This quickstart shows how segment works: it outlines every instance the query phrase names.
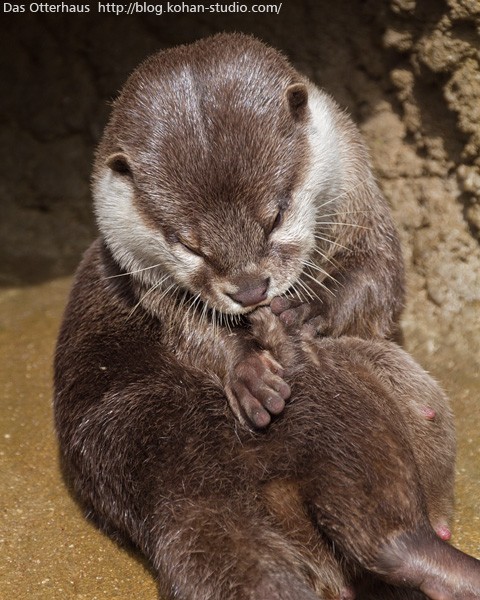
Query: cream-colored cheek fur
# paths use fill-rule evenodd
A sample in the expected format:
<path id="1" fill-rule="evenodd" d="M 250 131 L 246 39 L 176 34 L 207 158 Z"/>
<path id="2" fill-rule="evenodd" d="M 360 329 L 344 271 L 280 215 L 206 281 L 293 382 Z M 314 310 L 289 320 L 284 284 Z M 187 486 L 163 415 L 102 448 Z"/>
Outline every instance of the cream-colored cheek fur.
<path id="1" fill-rule="evenodd" d="M 145 223 L 135 206 L 133 184 L 127 177 L 114 173 L 106 166 L 94 181 L 93 192 L 98 225 L 108 246 L 119 264 L 126 272 L 136 272 L 137 276 L 149 285 L 153 285 L 167 274 L 172 274 L 177 281 L 186 285 L 202 264 L 201 258 L 190 254 L 186 251 L 176 250 L 167 242 L 159 229 L 154 229 Z M 159 267 L 151 269 L 155 264 Z"/>
<path id="2" fill-rule="evenodd" d="M 309 88 L 309 98 L 310 120 L 308 128 L 308 141 L 310 149 L 310 157 L 306 180 L 301 191 L 306 197 L 312 198 L 319 209 L 323 203 L 332 199 L 341 192 L 343 185 L 343 175 L 345 171 L 343 145 L 343 141 L 332 112 L 331 100 L 320 90 L 311 84 Z"/>
<path id="3" fill-rule="evenodd" d="M 333 207 L 329 207 L 342 189 L 343 181 L 342 175 L 343 171 L 341 147 L 341 139 L 337 130 L 328 98 L 311 83 L 308 89 L 309 96 L 308 103 L 310 113 L 308 127 L 308 134 L 309 156 L 305 179 L 294 194 L 291 207 L 287 212 L 283 224 L 272 236 L 272 241 L 281 244 L 297 243 L 303 248 L 303 259 L 307 258 L 315 246 L 315 221 L 320 210 L 325 206 L 323 213 L 335 211 Z"/>
<path id="4" fill-rule="evenodd" d="M 172 246 L 167 242 L 159 229 L 154 229 L 145 223 L 135 206 L 133 184 L 128 178 L 113 172 L 106 166 L 94 182 L 93 191 L 98 225 L 108 246 L 119 264 L 127 272 L 131 272 L 148 286 L 153 286 L 159 283 L 167 274 L 171 275 L 175 282 L 189 289 L 194 295 L 198 292 L 190 283 L 192 279 L 203 267 L 203 260 L 179 246 Z M 213 297 L 206 298 L 204 292 L 201 298 L 211 305 L 224 312 L 239 313 L 246 311 L 227 296 L 224 292 L 236 290 L 223 290 L 218 286 L 212 285 Z M 165 282 L 166 288 L 171 284 L 171 280 Z M 155 265 L 159 267 L 149 269 Z"/>

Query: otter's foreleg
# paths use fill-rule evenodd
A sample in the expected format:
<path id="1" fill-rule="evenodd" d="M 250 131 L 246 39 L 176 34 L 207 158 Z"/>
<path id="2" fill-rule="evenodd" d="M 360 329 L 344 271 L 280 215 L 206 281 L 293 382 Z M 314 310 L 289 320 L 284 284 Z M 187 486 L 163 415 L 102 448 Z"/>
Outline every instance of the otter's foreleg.
<path id="1" fill-rule="evenodd" d="M 338 256 L 334 259 L 341 267 L 328 274 L 322 281 L 315 281 L 319 273 L 314 277 L 305 275 L 304 285 L 308 285 L 314 298 L 304 302 L 284 297 L 275 297 L 271 303 L 271 309 L 288 329 L 296 331 L 303 325 L 308 324 L 314 334 L 338 337 L 342 335 L 358 336 L 364 338 L 390 338 L 397 333 L 399 316 L 403 307 L 404 296 L 403 269 L 400 256 L 393 252 L 384 256 L 369 249 L 362 252 L 353 251 L 347 256 Z M 326 272 L 323 267 L 321 271 Z"/>

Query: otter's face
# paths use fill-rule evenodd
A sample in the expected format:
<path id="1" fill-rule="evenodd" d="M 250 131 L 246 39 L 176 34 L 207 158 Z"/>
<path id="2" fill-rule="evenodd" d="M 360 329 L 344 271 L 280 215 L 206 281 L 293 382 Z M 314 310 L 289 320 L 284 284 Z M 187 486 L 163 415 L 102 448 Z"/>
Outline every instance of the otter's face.
<path id="1" fill-rule="evenodd" d="M 270 81 L 269 74 L 259 75 L 263 85 L 249 88 L 242 73 L 217 73 L 223 63 L 208 75 L 203 64 L 200 76 L 175 64 L 165 70 L 160 54 L 135 73 L 119 99 L 99 150 L 94 177 L 94 192 L 99 228 L 119 265 L 144 284 L 152 298 L 178 288 L 185 290 L 208 307 L 227 314 L 245 313 L 260 305 L 266 304 L 295 285 L 315 244 L 314 230 L 318 195 L 332 193 L 336 166 L 335 145 L 331 135 L 332 123 L 325 100 L 314 88 L 302 83 L 291 83 L 292 75 L 281 61 L 277 79 Z"/>

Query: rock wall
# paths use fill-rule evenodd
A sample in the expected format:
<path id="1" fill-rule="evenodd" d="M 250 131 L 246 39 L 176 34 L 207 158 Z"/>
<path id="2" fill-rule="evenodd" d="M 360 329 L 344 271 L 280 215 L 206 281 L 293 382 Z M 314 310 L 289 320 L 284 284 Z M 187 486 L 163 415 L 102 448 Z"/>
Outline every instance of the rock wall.
<path id="1" fill-rule="evenodd" d="M 0 97 L 1 130 L 0 193 L 2 216 L 0 223 L 0 285 L 25 285 L 72 272 L 82 252 L 95 233 L 89 198 L 89 175 L 94 147 L 108 114 L 108 104 L 130 71 L 141 59 L 158 48 L 192 40 L 224 29 L 251 32 L 286 52 L 296 65 L 328 90 L 351 113 L 365 135 L 382 188 L 392 206 L 402 236 L 409 273 L 409 301 L 404 320 L 407 345 L 419 355 L 447 364 L 464 359 L 477 367 L 480 354 L 480 99 L 480 5 L 477 0 L 368 0 L 364 2 L 313 0 L 286 0 L 279 15 L 191 15 L 171 16 L 57 15 L 1 15 L 0 64 L 3 91 Z"/>
<path id="2" fill-rule="evenodd" d="M 378 154 L 377 160 L 385 192 L 391 201 L 403 234 L 410 268 L 411 304 L 405 318 L 405 329 L 427 353 L 442 355 L 446 362 L 452 347 L 469 358 L 478 357 L 471 363 L 478 371 L 480 351 L 480 68 L 480 3 L 475 0 L 450 0 L 446 3 L 435 1 L 392 0 L 390 14 L 382 40 L 385 49 L 393 53 L 389 75 L 394 86 L 397 114 L 400 118 L 403 141 L 414 155 L 407 169 L 397 178 Z M 408 154 L 402 152 L 401 164 Z"/>

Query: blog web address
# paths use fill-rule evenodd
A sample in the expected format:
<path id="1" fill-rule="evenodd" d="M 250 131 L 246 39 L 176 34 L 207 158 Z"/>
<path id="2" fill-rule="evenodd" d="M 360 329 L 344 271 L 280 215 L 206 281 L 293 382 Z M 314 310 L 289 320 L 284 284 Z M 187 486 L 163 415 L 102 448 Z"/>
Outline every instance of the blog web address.
<path id="1" fill-rule="evenodd" d="M 58 3 L 42 2 L 17 3 L 5 2 L 0 5 L 0 9 L 4 13 L 93 13 L 96 9 L 96 13 L 119 15 L 152 14 L 159 16 L 167 14 L 196 13 L 236 13 L 279 14 L 283 3 L 243 3 L 238 1 L 195 4 L 184 2 L 167 1 L 159 3 L 137 2 L 120 3 L 116 2 L 101 2 L 85 4 L 74 4 L 67 2 Z"/>
<path id="2" fill-rule="evenodd" d="M 250 4 L 235 2 L 193 4 L 186 2 L 169 2 L 158 3 L 137 2 L 123 3 L 97 3 L 97 10 L 101 13 L 107 13 L 119 15 L 124 14 L 154 14 L 158 16 L 166 14 L 197 13 L 240 13 L 279 14 L 283 3 L 271 4 L 264 3 Z"/>

